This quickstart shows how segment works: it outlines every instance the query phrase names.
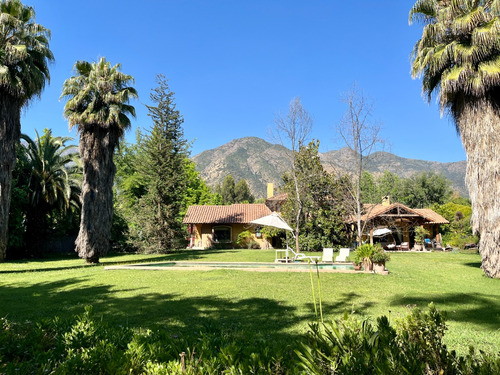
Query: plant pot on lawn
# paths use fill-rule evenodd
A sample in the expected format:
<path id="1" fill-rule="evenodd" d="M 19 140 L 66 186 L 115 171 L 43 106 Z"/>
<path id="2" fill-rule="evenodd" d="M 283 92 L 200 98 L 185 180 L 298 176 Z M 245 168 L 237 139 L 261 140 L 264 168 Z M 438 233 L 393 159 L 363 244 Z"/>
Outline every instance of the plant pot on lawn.
<path id="1" fill-rule="evenodd" d="M 390 259 L 390 255 L 380 248 L 378 248 L 373 252 L 372 259 L 375 273 L 377 273 L 381 274 L 386 272 L 385 265 Z"/>
<path id="2" fill-rule="evenodd" d="M 385 267 L 385 262 L 374 262 L 373 265 L 373 269 L 375 273 L 382 273 L 386 270 Z"/>

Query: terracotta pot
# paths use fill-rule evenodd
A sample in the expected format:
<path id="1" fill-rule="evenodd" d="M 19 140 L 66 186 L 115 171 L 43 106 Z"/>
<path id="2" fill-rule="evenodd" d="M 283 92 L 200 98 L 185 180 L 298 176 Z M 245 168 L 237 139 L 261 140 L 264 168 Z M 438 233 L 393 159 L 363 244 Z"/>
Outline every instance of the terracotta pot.
<path id="1" fill-rule="evenodd" d="M 360 271 L 361 269 L 361 264 L 356 265 L 355 263 L 354 265 L 354 270 L 356 271 Z"/>

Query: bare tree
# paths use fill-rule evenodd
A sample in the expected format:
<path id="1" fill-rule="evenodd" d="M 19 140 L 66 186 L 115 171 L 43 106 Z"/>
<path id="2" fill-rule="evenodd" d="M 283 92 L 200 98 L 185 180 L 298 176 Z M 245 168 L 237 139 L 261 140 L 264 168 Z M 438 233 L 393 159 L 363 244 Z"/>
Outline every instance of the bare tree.
<path id="1" fill-rule="evenodd" d="M 381 128 L 381 124 L 373 120 L 372 116 L 373 112 L 373 102 L 364 96 L 363 92 L 357 89 L 356 85 L 353 85 L 352 89 L 342 96 L 342 101 L 346 104 L 347 108 L 342 119 L 337 127 L 337 131 L 345 144 L 351 152 L 354 159 L 354 169 L 351 175 L 352 182 L 352 186 L 348 189 L 352 199 L 347 199 L 345 204 L 352 206 L 346 208 L 356 217 L 357 231 L 357 242 L 361 242 L 362 237 L 366 224 L 366 220 L 362 225 L 361 220 L 363 209 L 361 198 L 361 187 L 360 189 L 362 175 L 371 159 L 373 152 L 383 145 L 383 141 L 379 136 Z"/>
<path id="2" fill-rule="evenodd" d="M 275 126 L 270 131 L 271 138 L 276 142 L 282 145 L 287 151 L 287 158 L 289 162 L 289 168 L 295 189 L 295 198 L 297 202 L 297 207 L 295 227 L 295 231 L 296 251 L 299 251 L 299 224 L 303 209 L 303 205 L 301 197 L 301 191 L 298 179 L 296 165 L 296 157 L 301 145 L 304 145 L 310 136 L 313 122 L 311 117 L 301 104 L 300 97 L 296 97 L 289 102 L 289 109 L 286 117 L 280 114 L 276 116 L 274 122 Z"/>

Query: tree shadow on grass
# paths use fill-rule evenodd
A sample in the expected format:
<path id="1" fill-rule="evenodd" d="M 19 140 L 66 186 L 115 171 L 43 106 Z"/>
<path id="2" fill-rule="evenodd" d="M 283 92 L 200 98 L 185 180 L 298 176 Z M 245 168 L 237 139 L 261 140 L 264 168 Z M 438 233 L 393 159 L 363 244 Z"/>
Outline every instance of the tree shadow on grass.
<path id="1" fill-rule="evenodd" d="M 468 266 L 474 268 L 480 268 L 481 266 L 481 262 L 470 262 L 466 263 L 463 263 L 463 265 Z"/>
<path id="2" fill-rule="evenodd" d="M 160 256 L 154 256 L 132 260 L 119 260 L 120 255 L 126 256 L 131 254 L 124 253 L 116 254 L 110 254 L 110 258 L 102 257 L 99 264 L 86 264 L 83 258 L 80 265 L 53 267 L 29 268 L 17 270 L 0 270 L 0 274 L 13 274 L 31 272 L 49 272 L 54 271 L 79 269 L 89 267 L 107 266 L 111 265 L 148 263 L 170 261 L 189 261 L 202 259 L 207 255 L 224 252 L 236 252 L 239 250 L 181 250 Z M 36 259 L 27 259 L 11 261 L 14 264 L 30 264 L 30 262 L 44 263 L 49 262 L 54 262 L 58 260 L 78 260 L 78 257 L 69 255 L 65 256 L 61 256 Z"/>
<path id="3" fill-rule="evenodd" d="M 367 301 L 358 294 L 354 292 L 348 293 L 342 293 L 335 297 L 335 302 L 322 302 L 322 309 L 324 314 L 333 315 L 338 316 L 342 314 L 346 311 L 349 313 L 354 313 L 358 315 L 362 315 L 366 314 L 367 310 L 375 304 L 373 302 Z M 315 318 L 314 311 L 314 306 L 313 302 L 306 303 L 307 309 L 312 312 L 306 317 L 311 320 Z M 317 303 L 318 315 L 319 313 L 319 299 Z"/>
<path id="4" fill-rule="evenodd" d="M 390 304 L 392 306 L 414 306 L 425 309 L 430 302 L 434 302 L 438 308 L 447 312 L 447 319 L 451 321 L 472 323 L 480 325 L 488 329 L 497 330 L 500 325 L 500 301 L 497 297 L 485 294 L 477 293 L 472 294 L 464 293 L 448 293 L 446 294 L 436 294 L 423 297 L 417 296 L 405 296 L 395 297 Z"/>
<path id="5" fill-rule="evenodd" d="M 0 316 L 16 322 L 33 321 L 57 316 L 63 319 L 68 319 L 83 312 L 85 306 L 92 305 L 95 315 L 112 324 L 144 329 L 161 327 L 179 335 L 195 335 L 209 327 L 216 327 L 238 331 L 252 339 L 269 339 L 276 340 L 286 345 L 298 338 L 299 334 L 288 329 L 301 321 L 303 317 L 298 315 L 295 307 L 286 305 L 276 300 L 265 298 L 248 298 L 233 300 L 215 295 L 209 295 L 198 297 L 186 297 L 179 293 L 153 293 L 141 292 L 141 288 L 135 288 L 119 291 L 130 297 L 116 297 L 116 286 L 103 284 L 89 286 L 87 278 L 83 277 L 26 285 L 4 285 L 0 287 Z"/>

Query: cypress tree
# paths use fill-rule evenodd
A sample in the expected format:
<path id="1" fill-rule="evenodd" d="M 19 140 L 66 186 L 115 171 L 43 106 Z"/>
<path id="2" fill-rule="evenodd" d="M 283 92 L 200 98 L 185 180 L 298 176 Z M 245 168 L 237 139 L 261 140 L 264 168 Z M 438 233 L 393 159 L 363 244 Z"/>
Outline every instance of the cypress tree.
<path id="1" fill-rule="evenodd" d="M 148 251 L 161 252 L 167 252 L 177 244 L 176 240 L 182 238 L 182 227 L 180 214 L 186 192 L 187 177 L 186 160 L 189 156 L 188 143 L 184 137 L 182 125 L 184 121 L 174 102 L 174 94 L 169 88 L 167 80 L 163 75 L 157 75 L 156 80 L 158 87 L 152 90 L 150 98 L 154 104 L 147 107 L 153 123 L 151 130 L 146 134 L 141 142 L 140 147 L 144 157 L 141 164 L 141 170 L 148 192 L 141 198 L 140 211 L 144 225 L 141 245 Z"/>

